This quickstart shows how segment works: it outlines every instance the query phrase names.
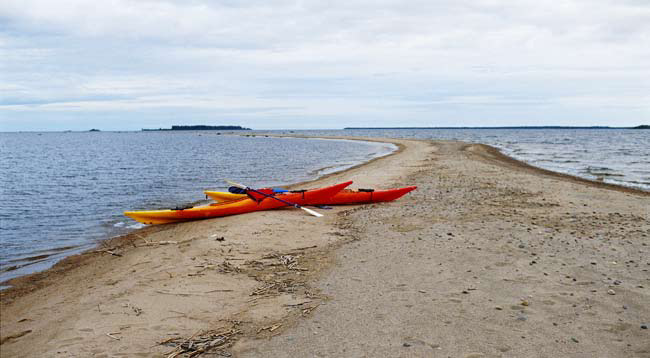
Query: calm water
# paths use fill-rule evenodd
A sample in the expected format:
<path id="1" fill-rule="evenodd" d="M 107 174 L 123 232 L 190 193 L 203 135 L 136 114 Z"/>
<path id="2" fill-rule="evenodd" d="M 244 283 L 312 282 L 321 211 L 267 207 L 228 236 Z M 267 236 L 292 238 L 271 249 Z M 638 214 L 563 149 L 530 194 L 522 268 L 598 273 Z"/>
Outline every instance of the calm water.
<path id="1" fill-rule="evenodd" d="M 538 167 L 569 174 L 593 180 L 602 180 L 606 182 L 650 191 L 650 130 L 608 129 L 419 129 L 415 130 L 403 129 L 396 130 L 350 130 L 328 131 L 305 131 L 306 134 L 319 135 L 346 135 L 376 137 L 460 140 L 470 142 L 489 144 L 498 148 L 504 153 Z"/>
<path id="2" fill-rule="evenodd" d="M 92 247 L 100 239 L 125 233 L 142 226 L 122 215 L 123 210 L 166 208 L 189 203 L 201 203 L 204 189 L 225 189 L 224 177 L 253 186 L 276 186 L 312 179 L 325 173 L 342 169 L 390 152 L 395 148 L 391 145 L 362 142 L 325 140 L 227 136 L 209 132 L 72 132 L 68 133 L 0 133 L 0 197 L 0 281 L 49 267 L 60 258 Z"/>

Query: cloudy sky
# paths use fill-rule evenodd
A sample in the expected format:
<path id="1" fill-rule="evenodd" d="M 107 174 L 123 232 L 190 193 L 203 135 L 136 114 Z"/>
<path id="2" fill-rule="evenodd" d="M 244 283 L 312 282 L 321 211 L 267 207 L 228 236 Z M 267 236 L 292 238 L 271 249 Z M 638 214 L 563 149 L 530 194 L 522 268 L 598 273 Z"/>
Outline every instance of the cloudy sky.
<path id="1" fill-rule="evenodd" d="M 124 130 L 185 124 L 237 124 L 260 129 L 283 128 L 338 128 L 353 126 L 635 125 L 650 122 L 650 0 L 574 0 L 552 1 L 526 0 L 429 0 L 237 1 L 180 0 L 156 1 L 1 0 L 0 5 L 0 130 L 83 130 L 91 128 Z"/>

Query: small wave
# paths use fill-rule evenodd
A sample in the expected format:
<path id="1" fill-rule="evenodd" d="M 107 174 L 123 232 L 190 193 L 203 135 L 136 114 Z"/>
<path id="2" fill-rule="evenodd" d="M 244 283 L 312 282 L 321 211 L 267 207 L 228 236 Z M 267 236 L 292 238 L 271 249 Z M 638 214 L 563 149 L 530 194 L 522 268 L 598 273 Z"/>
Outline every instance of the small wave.
<path id="1" fill-rule="evenodd" d="M 613 169 L 606 167 L 600 167 L 588 166 L 586 169 L 586 170 L 595 171 L 595 170 L 602 171 L 612 171 Z"/>
<path id="2" fill-rule="evenodd" d="M 133 230 L 140 229 L 146 227 L 146 225 L 142 223 L 137 222 L 127 226 L 125 227 L 129 229 L 135 229 Z"/>
<path id="3" fill-rule="evenodd" d="M 627 181 L 634 184 L 649 185 L 650 185 L 650 178 L 644 178 L 642 179 L 647 181 L 635 181 L 633 180 Z"/>
<path id="4" fill-rule="evenodd" d="M 12 263 L 25 263 L 24 265 L 20 265 L 17 267 L 28 265 L 34 262 L 39 262 L 44 260 L 50 257 L 61 253 L 67 251 L 79 248 L 81 246 L 66 246 L 42 250 L 33 251 L 31 256 L 15 258 L 7 261 L 7 262 Z"/>
<path id="5" fill-rule="evenodd" d="M 600 177 L 624 177 L 624 175 L 615 173 L 599 172 L 590 172 L 590 174 Z"/>
<path id="6" fill-rule="evenodd" d="M 121 221 L 120 221 L 113 224 L 113 227 L 118 228 L 135 229 L 139 229 L 145 227 L 146 225 L 136 222 L 136 223 Z"/>
<path id="7" fill-rule="evenodd" d="M 614 170 L 610 168 L 606 167 L 602 167 L 588 166 L 582 170 L 582 172 L 587 173 L 591 175 L 609 175 L 613 174 Z"/>

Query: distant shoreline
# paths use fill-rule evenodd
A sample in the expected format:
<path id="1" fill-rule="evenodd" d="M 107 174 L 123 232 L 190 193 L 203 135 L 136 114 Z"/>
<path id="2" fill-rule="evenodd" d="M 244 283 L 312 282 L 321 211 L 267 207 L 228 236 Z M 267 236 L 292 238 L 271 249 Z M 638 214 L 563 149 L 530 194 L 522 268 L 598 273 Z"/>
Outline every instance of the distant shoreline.
<path id="1" fill-rule="evenodd" d="M 199 130 L 252 130 L 249 128 L 238 126 L 232 126 L 228 125 L 224 126 L 197 125 L 196 125 L 174 125 L 170 128 L 147 129 L 143 128 L 142 131 L 176 131 Z"/>
<path id="2" fill-rule="evenodd" d="M 348 127 L 342 128 L 345 130 L 396 130 L 410 130 L 433 129 L 650 129 L 650 125 L 640 125 L 633 127 L 621 127 L 599 126 L 510 126 L 488 127 Z"/>

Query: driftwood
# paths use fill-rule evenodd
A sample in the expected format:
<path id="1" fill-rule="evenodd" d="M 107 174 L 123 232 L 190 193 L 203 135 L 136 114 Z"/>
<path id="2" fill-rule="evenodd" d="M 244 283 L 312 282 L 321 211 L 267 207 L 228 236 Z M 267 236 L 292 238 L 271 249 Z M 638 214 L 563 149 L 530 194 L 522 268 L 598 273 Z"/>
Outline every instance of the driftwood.
<path id="1" fill-rule="evenodd" d="M 103 249 L 97 250 L 94 252 L 102 253 L 106 253 L 110 254 L 114 256 L 122 257 L 123 255 L 115 251 L 114 252 L 115 248 L 111 248 L 107 249 Z"/>
<path id="2" fill-rule="evenodd" d="M 220 331 L 211 331 L 200 333 L 196 333 L 187 339 L 177 338 L 171 338 L 159 343 L 162 345 L 175 347 L 175 349 L 167 354 L 167 358 L 174 358 L 186 353 L 188 357 L 195 357 L 207 352 L 230 347 L 233 344 L 232 339 L 242 332 L 234 327 L 232 328 Z"/>
<path id="3" fill-rule="evenodd" d="M 265 330 L 267 330 L 270 332 L 272 332 L 276 330 L 282 326 L 282 323 L 278 323 L 268 326 L 259 328 L 257 331 L 258 334 Z"/>
<path id="4" fill-rule="evenodd" d="M 119 340 L 117 341 L 122 340 L 118 337 L 113 336 L 113 334 L 120 334 L 118 333 L 106 333 L 107 336 L 115 340 Z"/>
<path id="5" fill-rule="evenodd" d="M 4 337 L 5 338 L 0 339 L 0 345 L 12 339 L 16 339 L 21 337 L 32 332 L 32 330 L 26 330 L 15 334 Z"/>

